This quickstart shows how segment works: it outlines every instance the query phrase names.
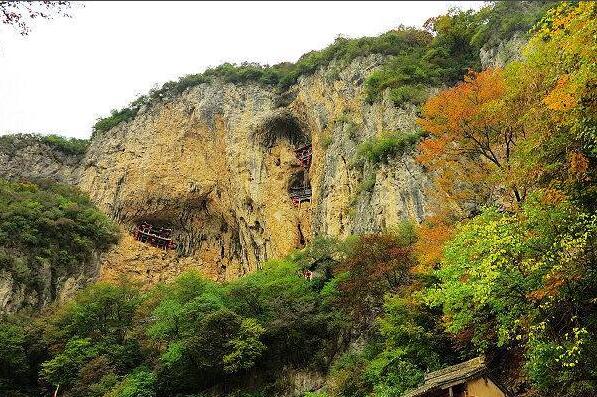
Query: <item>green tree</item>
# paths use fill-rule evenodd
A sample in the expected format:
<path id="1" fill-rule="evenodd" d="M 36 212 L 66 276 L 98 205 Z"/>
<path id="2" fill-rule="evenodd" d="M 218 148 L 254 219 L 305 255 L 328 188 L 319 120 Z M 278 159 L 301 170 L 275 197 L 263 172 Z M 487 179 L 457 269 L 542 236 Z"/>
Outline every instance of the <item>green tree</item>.
<path id="1" fill-rule="evenodd" d="M 105 397 L 155 397 L 156 393 L 154 388 L 155 378 L 154 374 L 150 370 L 145 367 L 139 367 L 128 375 L 109 392 L 105 394 Z"/>
<path id="2" fill-rule="evenodd" d="M 551 390 L 558 395 L 574 395 L 576 389 L 591 390 L 594 386 L 594 352 L 597 347 L 593 338 L 596 317 L 591 302 L 597 292 L 595 272 L 597 216 L 581 212 L 569 203 L 563 202 L 556 206 L 543 203 L 539 197 L 534 196 L 525 203 L 521 212 L 513 214 L 501 213 L 491 209 L 458 227 L 455 237 L 446 245 L 443 266 L 435 273 L 440 283 L 427 291 L 427 300 L 431 305 L 443 307 L 447 330 L 455 334 L 469 335 L 472 342 L 479 350 L 485 352 L 500 349 L 517 350 L 521 345 L 528 358 L 527 370 L 532 383 L 543 391 Z"/>
<path id="3" fill-rule="evenodd" d="M 15 382 L 22 383 L 24 377 L 28 376 L 30 371 L 28 359 L 26 352 L 26 339 L 24 331 L 21 327 L 15 324 L 7 323 L 0 323 L 0 391 L 5 392 L 11 388 L 11 383 Z"/>
<path id="4" fill-rule="evenodd" d="M 226 345 L 230 350 L 222 359 L 225 372 L 229 373 L 233 373 L 252 368 L 255 364 L 256 360 L 261 356 L 266 347 L 261 341 L 260 338 L 266 330 L 256 320 L 252 319 L 243 319 L 236 337 L 230 340 Z"/>
<path id="5" fill-rule="evenodd" d="M 50 360 L 43 363 L 41 373 L 42 377 L 55 387 L 59 385 L 68 387 L 76 378 L 80 369 L 87 361 L 95 356 L 97 352 L 89 338 L 83 339 L 73 339 L 68 342 L 64 348 L 64 350 Z"/>

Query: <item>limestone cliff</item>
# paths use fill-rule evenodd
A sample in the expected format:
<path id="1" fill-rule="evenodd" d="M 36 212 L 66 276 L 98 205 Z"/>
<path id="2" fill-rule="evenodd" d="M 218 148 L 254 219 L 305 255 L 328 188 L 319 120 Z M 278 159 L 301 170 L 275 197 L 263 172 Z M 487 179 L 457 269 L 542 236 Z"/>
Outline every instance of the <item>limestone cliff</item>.
<path id="1" fill-rule="evenodd" d="M 102 274 L 109 279 L 125 272 L 147 282 L 164 279 L 189 268 L 197 268 L 216 279 L 228 279 L 255 269 L 266 259 L 282 257 L 320 234 L 344 237 L 350 234 L 378 231 L 406 219 L 422 220 L 427 210 L 424 190 L 429 181 L 411 155 L 405 155 L 376 170 L 354 165 L 357 145 L 365 139 L 389 130 L 409 132 L 415 128 L 415 109 L 397 109 L 388 100 L 369 105 L 363 101 L 362 83 L 369 72 L 384 60 L 379 55 L 353 61 L 343 69 L 335 64 L 303 79 L 286 93 L 278 94 L 272 89 L 252 84 L 237 85 L 214 82 L 193 87 L 177 98 L 142 109 L 133 121 L 121 124 L 94 139 L 81 166 L 79 185 L 103 209 L 129 230 L 137 223 L 144 221 L 173 228 L 174 238 L 178 243 L 177 253 L 161 251 L 126 237 L 104 260 Z M 289 189 L 297 180 L 310 182 L 313 193 L 311 202 L 295 206 L 288 195 Z M 313 150 L 312 164 L 308 170 L 302 168 L 293 151 L 298 145 L 311 143 Z M 375 185 L 368 191 L 360 191 L 358 185 L 375 173 Z"/>
<path id="2" fill-rule="evenodd" d="M 31 135 L 23 135 L 0 136 L 0 176 L 9 179 L 48 179 L 63 183 L 75 184 L 78 180 L 78 167 L 83 155 L 67 153 Z"/>
<path id="3" fill-rule="evenodd" d="M 415 128 L 415 108 L 398 109 L 387 99 L 370 104 L 363 100 L 363 82 L 371 71 L 383 63 L 383 56 L 372 55 L 344 65 L 333 63 L 311 75 L 303 77 L 285 93 L 258 84 L 233 84 L 216 81 L 192 87 L 174 99 L 155 103 L 141 110 L 135 118 L 95 137 L 83 158 L 66 158 L 54 155 L 51 148 L 32 145 L 0 154 L 0 174 L 5 176 L 48 177 L 76 184 L 103 210 L 121 224 L 124 232 L 120 243 L 102 258 L 101 277 L 111 279 L 125 275 L 150 283 L 167 279 L 189 268 L 195 268 L 215 279 L 229 279 L 258 268 L 267 259 L 282 257 L 319 235 L 345 237 L 350 234 L 380 231 L 405 219 L 421 220 L 429 210 L 425 190 L 429 185 L 428 179 L 410 153 L 379 167 L 355 162 L 358 143 L 387 131 L 412 132 Z M 178 245 L 176 251 L 163 251 L 135 240 L 127 233 L 137 224 L 144 221 L 173 229 L 173 236 Z M 311 186 L 312 201 L 294 205 L 288 191 L 296 184 Z M 312 164 L 306 170 L 299 162 L 293 150 L 301 145 L 312 146 Z"/>
<path id="4" fill-rule="evenodd" d="M 11 273 L 5 269 L 0 268 L 0 314 L 9 313 L 25 310 L 36 311 L 56 301 L 65 302 L 72 297 L 79 290 L 97 279 L 100 269 L 100 256 L 95 252 L 90 261 L 83 263 L 69 275 L 58 276 L 53 273 L 49 265 L 37 270 L 35 276 L 35 288 L 22 280 L 15 279 Z"/>
<path id="5" fill-rule="evenodd" d="M 503 41 L 496 45 L 492 46 L 484 46 L 479 52 L 481 64 L 483 69 L 494 67 L 503 67 L 509 62 L 521 58 L 522 50 L 527 41 L 527 39 L 523 37 L 523 33 L 517 33 L 507 40 Z"/>

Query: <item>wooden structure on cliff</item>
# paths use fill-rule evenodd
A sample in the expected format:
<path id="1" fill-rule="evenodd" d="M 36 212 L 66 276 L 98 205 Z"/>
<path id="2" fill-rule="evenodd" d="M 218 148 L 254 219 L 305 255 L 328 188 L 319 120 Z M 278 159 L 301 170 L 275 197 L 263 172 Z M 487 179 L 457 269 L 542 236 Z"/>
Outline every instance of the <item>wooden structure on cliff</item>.
<path id="1" fill-rule="evenodd" d="M 166 250 L 176 248 L 176 243 L 171 239 L 172 229 L 164 228 L 161 227 L 157 228 L 147 222 L 143 222 L 133 228 L 133 235 L 135 239 L 141 242 L 146 243 L 158 248 Z"/>
<path id="2" fill-rule="evenodd" d="M 308 181 L 308 175 L 307 173 L 311 165 L 312 153 L 312 149 L 310 145 L 303 145 L 294 150 L 297 159 L 304 170 L 300 173 L 302 176 L 302 182 L 292 185 L 289 189 L 289 195 L 292 201 L 295 206 L 300 206 L 301 203 L 311 201 L 312 190 Z"/>
<path id="3" fill-rule="evenodd" d="M 433 372 L 426 374 L 424 379 L 425 381 L 423 385 L 416 389 L 406 393 L 403 397 L 511 397 L 511 394 L 493 378 L 485 364 L 485 360 L 482 356 L 477 358 Z"/>
<path id="4" fill-rule="evenodd" d="M 294 150 L 296 157 L 303 168 L 308 169 L 310 168 L 312 156 L 312 149 L 310 145 L 304 145 Z"/>
<path id="5" fill-rule="evenodd" d="M 310 202 L 312 193 L 310 186 L 300 186 L 298 187 L 291 187 L 289 194 L 292 201 L 294 205 L 298 206 L 303 202 Z"/>

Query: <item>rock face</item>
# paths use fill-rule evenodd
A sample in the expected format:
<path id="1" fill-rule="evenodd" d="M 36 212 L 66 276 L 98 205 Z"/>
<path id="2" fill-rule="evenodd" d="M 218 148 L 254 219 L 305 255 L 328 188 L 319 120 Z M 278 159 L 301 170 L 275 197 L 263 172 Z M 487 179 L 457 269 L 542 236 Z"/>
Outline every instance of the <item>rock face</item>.
<path id="1" fill-rule="evenodd" d="M 319 235 L 347 236 L 352 233 L 376 232 L 406 219 L 420 220 L 426 215 L 427 205 L 424 191 L 429 181 L 411 155 L 406 155 L 376 169 L 368 165 L 354 166 L 358 143 L 387 131 L 413 132 L 415 110 L 396 109 L 388 100 L 371 105 L 363 102 L 362 83 L 369 72 L 384 60 L 379 55 L 357 60 L 337 72 L 339 65 L 333 65 L 301 80 L 284 95 L 255 84 L 238 85 L 215 82 L 193 87 L 177 98 L 142 110 L 132 122 L 122 124 L 94 139 L 81 166 L 79 185 L 104 210 L 129 229 L 143 221 L 172 228 L 178 254 L 164 252 L 126 237 L 109 255 L 102 266 L 103 277 L 111 278 L 124 272 L 146 281 L 159 280 L 189 268 L 197 268 L 216 279 L 229 279 L 258 268 L 263 261 L 284 256 Z M 297 184 L 311 183 L 312 201 L 295 206 L 289 196 L 289 188 Z M 302 167 L 293 150 L 301 145 L 311 143 L 313 152 L 312 163 L 308 170 Z M 368 190 L 359 189 L 365 179 L 376 178 Z"/>
<path id="2" fill-rule="evenodd" d="M 55 301 L 63 302 L 69 299 L 81 288 L 97 279 L 100 269 L 100 256 L 96 252 L 88 263 L 84 263 L 72 273 L 64 277 L 55 277 L 48 266 L 37 271 L 35 275 L 35 286 L 30 285 L 31 280 L 15 280 L 10 272 L 0 268 L 0 314 L 16 312 L 24 308 L 34 311 L 50 304 Z"/>
<path id="3" fill-rule="evenodd" d="M 280 94 L 273 89 L 254 84 L 231 84 L 215 81 L 190 88 L 178 97 L 141 110 L 134 120 L 119 125 L 96 137 L 82 160 L 62 169 L 37 152 L 44 149 L 32 147 L 0 167 L 0 174 L 11 175 L 11 169 L 32 169 L 36 175 L 56 174 L 56 179 L 72 182 L 88 193 L 98 206 L 122 225 L 125 237 L 102 261 L 101 277 L 109 279 L 127 275 L 147 283 L 167 279 L 189 268 L 195 268 L 215 279 L 230 279 L 256 269 L 264 260 L 282 257 L 319 235 L 345 237 L 354 233 L 377 232 L 407 219 L 420 221 L 430 210 L 425 191 L 429 186 L 429 180 L 410 152 L 379 167 L 356 162 L 359 143 L 388 131 L 412 132 L 415 128 L 415 109 L 398 109 L 387 99 L 371 104 L 364 101 L 363 82 L 371 71 L 383 63 L 384 57 L 373 55 L 345 65 L 332 64 L 309 76 L 304 77 L 287 92 Z M 177 250 L 165 252 L 135 240 L 126 233 L 141 221 L 172 228 Z M 295 206 L 289 196 L 290 188 L 303 185 L 311 186 L 312 200 Z M 312 164 L 304 169 L 293 150 L 306 143 L 312 147 Z"/>
<path id="4" fill-rule="evenodd" d="M 502 67 L 512 60 L 516 60 L 520 58 L 522 53 L 522 49 L 527 41 L 521 34 L 516 34 L 508 40 L 501 42 L 496 46 L 482 48 L 479 53 L 483 70 L 484 69 L 494 67 Z"/>
<path id="5" fill-rule="evenodd" d="M 52 146 L 26 135 L 19 136 L 17 135 L 8 140 L 2 140 L 0 147 L 0 176 L 9 179 L 48 179 L 63 183 L 73 184 L 78 181 L 78 167 L 83 155 L 77 155 L 67 154 Z"/>

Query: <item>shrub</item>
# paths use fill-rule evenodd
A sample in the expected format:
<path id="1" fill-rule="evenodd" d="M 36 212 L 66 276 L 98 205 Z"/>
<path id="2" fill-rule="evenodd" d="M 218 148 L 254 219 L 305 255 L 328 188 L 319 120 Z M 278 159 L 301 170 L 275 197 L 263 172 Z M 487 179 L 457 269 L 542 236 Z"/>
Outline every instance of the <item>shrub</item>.
<path id="1" fill-rule="evenodd" d="M 365 82 L 365 90 L 366 100 L 370 103 L 380 99 L 384 90 L 389 88 L 394 89 L 398 89 L 402 87 L 415 87 L 420 90 L 426 86 L 439 84 L 440 80 L 436 77 L 436 72 L 433 65 L 424 60 L 424 49 L 418 49 L 418 50 L 392 57 L 379 69 L 371 73 Z"/>
<path id="2" fill-rule="evenodd" d="M 86 139 L 69 138 L 65 138 L 57 135 L 50 135 L 41 137 L 41 141 L 63 152 L 68 154 L 79 155 L 85 153 L 89 145 L 90 141 Z"/>
<path id="3" fill-rule="evenodd" d="M 367 192 L 370 193 L 374 190 L 376 182 L 376 174 L 374 170 L 364 178 L 357 186 L 351 197 L 349 204 L 352 212 L 350 212 L 351 216 L 354 216 L 355 212 L 354 206 L 356 205 L 359 198 L 362 194 Z"/>
<path id="4" fill-rule="evenodd" d="M 372 192 L 375 186 L 376 182 L 376 173 L 372 173 L 369 175 L 358 185 L 356 194 L 358 195 L 359 194 L 363 192 Z"/>
<path id="5" fill-rule="evenodd" d="M 110 116 L 100 119 L 94 124 L 92 138 L 98 133 L 105 132 L 109 130 L 122 122 L 126 122 L 132 120 L 137 114 L 139 108 L 134 105 L 130 105 L 133 107 L 124 108 L 120 110 L 112 110 Z"/>
<path id="6" fill-rule="evenodd" d="M 368 358 L 366 354 L 350 352 L 341 356 L 334 364 L 331 369 L 328 382 L 331 396 L 358 397 L 370 395 L 373 386 L 366 378 L 365 373 L 368 362 Z"/>
<path id="7" fill-rule="evenodd" d="M 371 138 L 359 145 L 357 149 L 357 161 L 368 161 L 374 165 L 387 163 L 392 159 L 405 153 L 407 150 L 412 149 L 421 138 L 421 133 L 417 131 L 412 133 L 405 133 L 397 131 L 398 132 L 385 132 L 379 137 Z"/>
<path id="8" fill-rule="evenodd" d="M 390 98 L 394 105 L 398 107 L 403 107 L 404 105 L 411 104 L 417 106 L 425 102 L 427 98 L 427 93 L 428 89 L 424 85 L 418 84 L 420 85 L 407 85 L 394 88 L 390 90 Z"/>
<path id="9" fill-rule="evenodd" d="M 154 387 L 155 380 L 155 376 L 148 368 L 142 367 L 137 369 L 130 374 L 119 384 L 106 394 L 106 397 L 155 397 L 156 395 Z"/>
<path id="10" fill-rule="evenodd" d="M 334 141 L 332 136 L 328 134 L 328 135 L 323 136 L 321 140 L 321 145 L 324 150 L 326 150 Z"/>
<path id="11" fill-rule="evenodd" d="M 34 143 L 43 143 L 57 150 L 70 155 L 81 155 L 85 153 L 91 141 L 85 139 L 67 138 L 54 134 L 45 136 L 34 134 L 12 134 L 8 135 L 0 136 L 0 150 L 6 151 L 8 153 L 14 153 Z"/>

